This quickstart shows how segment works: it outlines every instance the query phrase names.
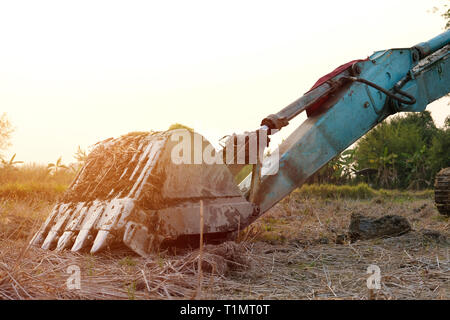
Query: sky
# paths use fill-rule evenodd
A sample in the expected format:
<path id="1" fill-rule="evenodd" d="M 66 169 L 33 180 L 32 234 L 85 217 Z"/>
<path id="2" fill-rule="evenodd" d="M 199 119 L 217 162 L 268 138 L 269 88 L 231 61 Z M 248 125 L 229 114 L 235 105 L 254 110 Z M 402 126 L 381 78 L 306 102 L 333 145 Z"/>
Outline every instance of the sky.
<path id="1" fill-rule="evenodd" d="M 411 46 L 434 37 L 443 31 L 444 19 L 431 9 L 449 4 L 448 0 L 308 1 L 169 1 L 0 1 L 0 114 L 6 112 L 15 129 L 6 157 L 17 153 L 17 160 L 47 164 L 61 157 L 64 163 L 72 162 L 78 146 L 85 149 L 99 141 L 134 131 L 164 130 L 174 123 L 181 123 L 194 128 L 214 142 L 228 133 L 256 130 L 265 116 L 278 111 L 303 94 L 322 76 L 347 61 L 366 57 L 378 50 Z M 449 98 L 445 98 L 427 107 L 440 127 L 449 113 Z M 293 121 L 287 129 L 277 134 L 278 141 L 286 136 L 306 118 L 302 115 Z"/>

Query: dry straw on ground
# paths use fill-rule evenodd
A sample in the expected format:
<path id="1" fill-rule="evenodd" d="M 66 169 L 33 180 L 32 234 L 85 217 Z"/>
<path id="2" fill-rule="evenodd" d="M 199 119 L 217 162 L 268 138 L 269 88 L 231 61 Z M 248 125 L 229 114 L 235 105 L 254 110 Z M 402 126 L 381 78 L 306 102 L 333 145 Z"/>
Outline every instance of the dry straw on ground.
<path id="1" fill-rule="evenodd" d="M 156 255 L 148 259 L 134 256 L 132 252 L 122 250 L 114 253 L 107 253 L 96 256 L 66 252 L 58 253 L 35 248 L 17 247 L 17 243 L 10 241 L 2 241 L 0 249 L 1 260 L 0 265 L 0 297 L 4 299 L 138 299 L 163 299 L 186 298 L 202 295 L 202 291 L 195 295 L 198 288 L 198 271 L 199 251 L 197 250 L 174 257 L 168 257 Z M 201 286 L 208 289 L 211 284 L 223 278 L 228 269 L 247 267 L 241 263 L 229 260 L 225 256 L 214 253 L 217 247 L 206 247 L 202 257 L 203 276 Z M 70 265 L 80 266 L 81 272 L 81 290 L 68 290 L 66 282 L 70 275 L 66 271 Z M 226 243 L 219 247 L 226 251 L 243 250 L 245 249 L 232 243 Z"/>
<path id="2" fill-rule="evenodd" d="M 164 251 L 145 259 L 125 249 L 93 256 L 87 253 L 78 254 L 66 251 L 60 253 L 27 247 L 27 238 L 33 232 L 31 223 L 21 227 L 28 230 L 3 235 L 0 241 L 0 299 L 193 299 L 316 299 L 449 299 L 450 269 L 449 244 L 449 219 L 438 215 L 430 199 L 384 202 L 378 199 L 368 201 L 303 199 L 290 197 L 278 205 L 250 228 L 241 232 L 240 243 L 228 242 L 219 246 L 205 245 L 200 255 L 199 249 L 179 251 L 175 254 Z M 378 239 L 366 241 L 335 243 L 337 235 L 345 232 L 352 212 L 362 212 L 374 217 L 393 213 L 406 216 L 415 230 L 396 238 Z M 367 267 L 373 263 L 381 268 L 381 288 L 371 295 L 366 285 Z M 70 275 L 66 270 L 72 264 L 81 268 L 81 290 L 68 290 L 66 282 Z"/>

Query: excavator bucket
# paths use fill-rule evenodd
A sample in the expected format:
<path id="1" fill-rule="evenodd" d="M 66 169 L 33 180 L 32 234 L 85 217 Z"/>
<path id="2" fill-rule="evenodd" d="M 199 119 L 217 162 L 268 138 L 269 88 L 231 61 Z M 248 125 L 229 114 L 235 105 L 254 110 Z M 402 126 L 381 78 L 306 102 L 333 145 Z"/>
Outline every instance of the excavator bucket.
<path id="1" fill-rule="evenodd" d="M 85 164 L 32 240 L 31 244 L 52 250 L 70 249 L 74 251 L 86 250 L 95 253 L 113 245 L 122 243 L 144 257 L 164 245 L 182 245 L 199 238 L 201 227 L 200 222 L 203 221 L 203 236 L 208 241 L 224 241 L 254 220 L 258 214 L 258 208 L 246 200 L 235 183 L 233 176 L 225 164 L 211 164 L 174 161 L 174 151 L 180 152 L 180 136 L 188 136 L 194 141 L 201 141 L 202 151 L 208 148 L 214 150 L 201 135 L 182 129 L 163 132 L 132 133 L 98 143 L 89 155 Z M 194 159 L 194 150 L 186 149 L 181 151 L 192 154 L 184 159 Z M 201 200 L 203 210 L 200 212 Z"/>

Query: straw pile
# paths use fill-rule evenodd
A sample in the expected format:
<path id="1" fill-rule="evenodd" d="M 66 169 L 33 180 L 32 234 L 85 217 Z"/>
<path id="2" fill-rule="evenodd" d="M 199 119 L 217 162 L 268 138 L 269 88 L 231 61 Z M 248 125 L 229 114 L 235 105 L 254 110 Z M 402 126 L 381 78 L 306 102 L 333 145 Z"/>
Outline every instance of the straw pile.
<path id="1" fill-rule="evenodd" d="M 136 174 L 134 170 L 143 157 L 145 152 L 144 148 L 151 137 L 160 134 L 157 132 L 133 132 L 115 139 L 108 139 L 97 144 L 88 157 L 85 165 L 61 199 L 65 203 L 76 203 L 80 201 L 88 202 L 95 200 L 105 200 L 114 198 L 119 195 L 126 196 L 133 186 L 130 177 L 135 173 L 134 176 L 138 176 L 140 172 Z"/>

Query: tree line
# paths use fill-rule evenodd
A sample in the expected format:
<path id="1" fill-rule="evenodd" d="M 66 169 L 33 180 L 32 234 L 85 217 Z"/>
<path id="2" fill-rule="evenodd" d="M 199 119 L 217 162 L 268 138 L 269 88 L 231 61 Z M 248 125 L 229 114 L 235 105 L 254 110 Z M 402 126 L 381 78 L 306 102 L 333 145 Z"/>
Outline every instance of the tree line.
<path id="1" fill-rule="evenodd" d="M 401 189 L 417 189 L 432 188 L 436 174 L 443 168 L 450 167 L 450 117 L 447 117 L 443 128 L 437 128 L 428 110 L 420 113 L 409 113 L 405 115 L 398 115 L 382 122 L 358 141 L 354 147 L 345 151 L 331 161 L 308 181 L 318 183 L 351 184 L 365 182 L 376 188 Z"/>

